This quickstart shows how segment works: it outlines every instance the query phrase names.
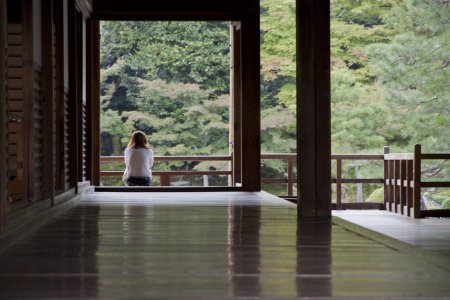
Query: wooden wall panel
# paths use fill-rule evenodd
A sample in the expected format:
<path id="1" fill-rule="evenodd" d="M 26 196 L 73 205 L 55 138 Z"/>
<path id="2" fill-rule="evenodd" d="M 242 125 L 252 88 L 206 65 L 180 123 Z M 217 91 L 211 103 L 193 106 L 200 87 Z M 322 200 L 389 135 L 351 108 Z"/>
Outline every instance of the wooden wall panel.
<path id="1" fill-rule="evenodd" d="M 66 190 L 70 188 L 70 181 L 69 162 L 70 158 L 69 151 L 69 94 L 67 89 L 64 90 L 63 113 L 64 111 L 63 126 L 63 166 L 61 166 L 63 170 L 63 175 L 64 189 Z"/>
<path id="2" fill-rule="evenodd" d="M 42 199 L 42 179 L 44 175 L 42 171 L 43 167 L 43 145 L 42 141 L 43 135 L 43 119 L 42 117 L 43 113 L 42 90 L 42 82 L 41 78 L 42 74 L 40 66 L 34 65 L 34 73 L 33 77 L 34 81 L 34 100 L 33 104 L 34 108 L 33 136 L 34 148 L 29 150 L 33 152 L 33 166 L 30 167 L 34 169 L 33 170 L 34 181 L 33 201 L 37 201 Z"/>
<path id="3" fill-rule="evenodd" d="M 6 73 L 6 49 L 7 45 L 6 22 L 6 0 L 0 0 L 0 121 L 0 193 L 0 231 L 2 231 L 4 226 L 7 201 L 7 195 L 8 191 L 7 184 L 8 180 L 7 175 L 8 168 L 7 141 L 7 132 L 8 134 L 7 125 L 7 110 Z"/>
<path id="4" fill-rule="evenodd" d="M 21 24 L 8 24 L 7 29 L 7 38 L 8 42 L 7 57 L 7 72 L 8 114 L 23 118 L 24 105 L 23 102 L 24 97 L 23 88 L 23 75 L 22 60 L 23 62 L 22 28 Z M 16 200 L 22 199 L 23 193 L 23 179 L 24 175 L 23 171 L 24 161 L 24 132 L 23 123 L 15 123 L 9 122 L 8 125 L 8 168 L 11 176 L 15 175 L 14 179 L 9 182 L 9 190 L 12 197 Z"/>

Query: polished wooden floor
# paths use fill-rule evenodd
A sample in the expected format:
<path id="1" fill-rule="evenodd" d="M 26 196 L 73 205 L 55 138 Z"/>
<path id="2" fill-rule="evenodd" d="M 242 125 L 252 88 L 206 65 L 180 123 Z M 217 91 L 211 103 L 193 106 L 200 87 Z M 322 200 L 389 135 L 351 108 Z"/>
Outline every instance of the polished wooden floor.
<path id="1" fill-rule="evenodd" d="M 341 227 L 329 219 L 296 221 L 296 206 L 264 193 L 97 193 L 0 254 L 0 299 L 217 299 L 230 298 L 253 299 L 285 299 L 303 297 L 334 297 L 344 299 L 351 297 L 374 299 L 439 297 L 446 300 L 450 293 L 450 274 L 446 269 Z"/>

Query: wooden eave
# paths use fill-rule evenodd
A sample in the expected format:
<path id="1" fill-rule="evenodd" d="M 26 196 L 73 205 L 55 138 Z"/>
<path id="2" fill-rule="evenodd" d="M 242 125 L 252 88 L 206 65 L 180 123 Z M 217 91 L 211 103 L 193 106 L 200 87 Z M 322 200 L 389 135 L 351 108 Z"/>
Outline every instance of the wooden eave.
<path id="1" fill-rule="evenodd" d="M 154 1 L 130 0 L 124 1 L 94 0 L 92 18 L 99 20 L 239 20 L 244 15 L 251 13 L 259 12 L 259 1 L 255 0 L 180 0 Z"/>

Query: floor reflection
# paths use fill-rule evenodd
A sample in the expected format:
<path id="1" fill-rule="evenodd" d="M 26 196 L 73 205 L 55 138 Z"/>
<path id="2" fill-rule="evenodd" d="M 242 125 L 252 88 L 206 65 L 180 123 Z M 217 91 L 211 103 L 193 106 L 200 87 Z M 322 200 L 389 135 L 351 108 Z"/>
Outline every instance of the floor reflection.
<path id="1" fill-rule="evenodd" d="M 261 210 L 260 206 L 230 206 L 228 210 L 229 221 L 228 226 L 228 248 L 229 268 L 230 296 L 259 296 L 261 291 L 260 282 L 260 243 L 259 239 Z"/>
<path id="2" fill-rule="evenodd" d="M 88 207 L 78 206 L 54 221 L 50 222 L 29 238 L 15 245 L 0 255 L 0 299 L 29 298 L 71 298 L 86 298 L 98 296 L 98 282 L 97 278 L 98 268 L 96 253 L 98 249 L 98 216 L 100 208 L 93 206 Z"/>
<path id="3" fill-rule="evenodd" d="M 332 276 L 331 272 L 332 258 L 331 253 L 332 225 L 331 218 L 302 218 L 297 223 L 297 296 L 309 297 L 328 296 L 332 296 L 331 280 Z"/>

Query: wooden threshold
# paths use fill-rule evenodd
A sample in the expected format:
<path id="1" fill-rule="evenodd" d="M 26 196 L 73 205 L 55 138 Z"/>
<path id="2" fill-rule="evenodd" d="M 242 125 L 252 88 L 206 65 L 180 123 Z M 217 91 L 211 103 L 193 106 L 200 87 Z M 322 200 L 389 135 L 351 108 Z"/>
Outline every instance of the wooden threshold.
<path id="1" fill-rule="evenodd" d="M 95 192 L 225 192 L 244 191 L 242 187 L 222 187 L 218 186 L 214 187 L 175 187 L 171 186 L 163 187 L 157 187 L 125 186 L 114 187 L 96 186 L 95 188 Z"/>

